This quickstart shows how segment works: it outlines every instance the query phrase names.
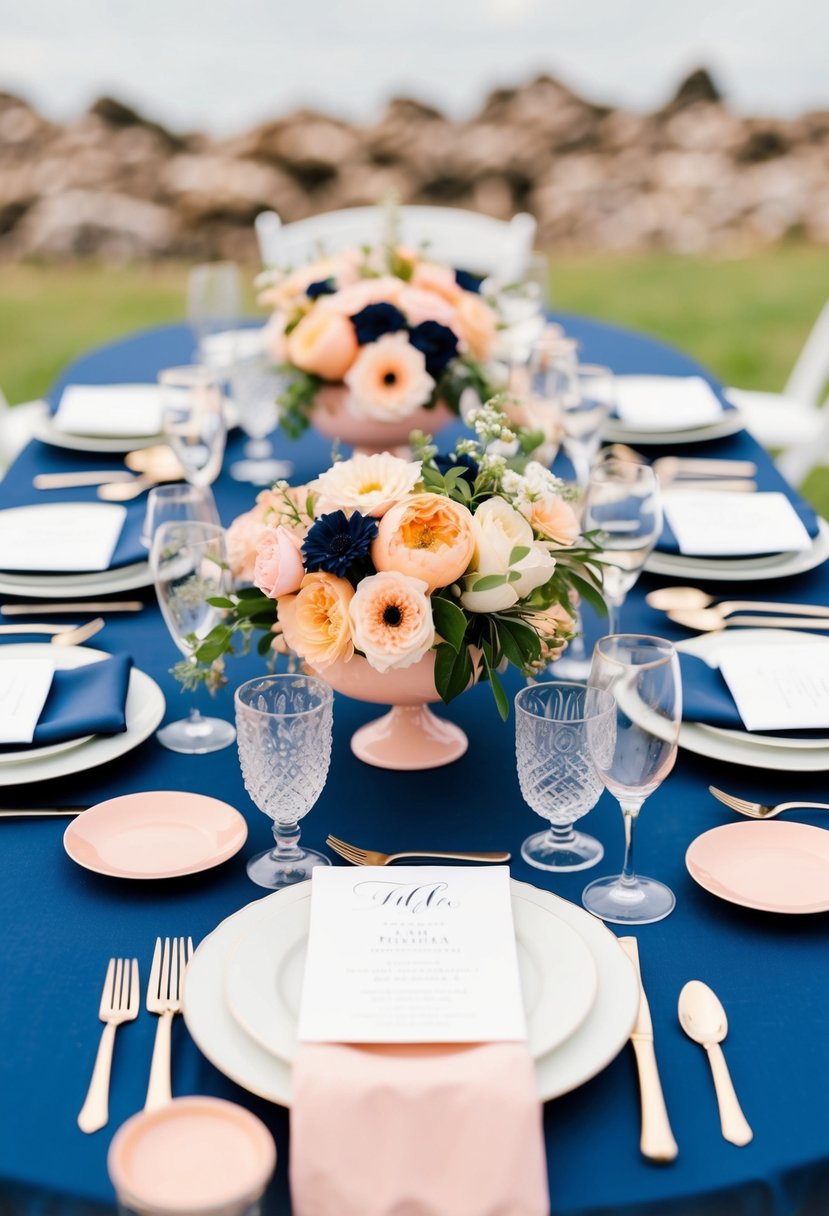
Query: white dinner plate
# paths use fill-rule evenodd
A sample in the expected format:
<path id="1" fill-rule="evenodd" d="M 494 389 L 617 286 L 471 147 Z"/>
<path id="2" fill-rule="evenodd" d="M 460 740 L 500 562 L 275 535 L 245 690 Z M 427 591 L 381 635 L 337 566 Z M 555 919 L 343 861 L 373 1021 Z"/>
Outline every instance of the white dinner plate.
<path id="1" fill-rule="evenodd" d="M 603 441 L 629 444 L 638 446 L 649 445 L 685 445 L 704 442 L 727 437 L 744 429 L 745 421 L 741 411 L 737 408 L 723 411 L 721 419 L 698 427 L 662 431 L 648 430 L 640 430 L 625 423 L 618 417 L 608 417 L 602 429 Z"/>
<path id="2" fill-rule="evenodd" d="M 33 430 L 34 437 L 47 445 L 68 450 L 107 454 L 122 454 L 160 444 L 166 444 L 167 438 L 162 434 L 147 436 L 96 436 L 76 435 L 61 431 L 55 426 L 52 412 L 47 412 L 38 418 Z M 225 399 L 225 413 L 228 430 L 238 426 L 238 411 L 233 403 Z"/>
<path id="3" fill-rule="evenodd" d="M 0 787 L 45 781 L 94 768 L 131 751 L 151 735 L 161 722 L 165 709 L 165 698 L 159 686 L 145 672 L 133 667 L 130 674 L 126 706 L 126 731 L 109 736 L 94 736 L 68 750 L 45 757 L 18 761 L 0 768 Z M 55 647 L 47 643 L 3 645 L 1 654 L 14 658 L 47 657 L 60 669 L 76 668 L 111 657 L 109 653 L 84 646 Z"/>
<path id="4" fill-rule="evenodd" d="M 283 1106 L 291 1106 L 291 1068 L 252 1039 L 236 1022 L 225 999 L 225 970 L 236 945 L 277 902 L 290 903 L 304 898 L 303 884 L 253 902 L 221 923 L 199 946 L 188 968 L 184 996 L 184 1016 L 189 1032 L 206 1058 L 229 1078 L 252 1093 Z M 639 983 L 631 965 L 614 936 L 603 923 L 580 908 L 550 893 L 513 880 L 510 885 L 513 895 L 548 910 L 576 931 L 587 945 L 596 963 L 598 982 L 596 998 L 584 1023 L 560 1046 L 534 1063 L 539 1095 L 546 1101 L 578 1087 L 606 1067 L 627 1042 L 639 1008 Z"/>
<path id="5" fill-rule="evenodd" d="M 236 943 L 226 970 L 225 995 L 233 1015 L 250 1037 L 281 1059 L 292 1062 L 297 1050 L 296 1034 L 307 949 L 311 902 L 309 888 L 304 897 L 288 905 L 279 901 Z M 519 968 L 530 1052 L 537 1060 L 567 1039 L 586 1018 L 596 997 L 598 979 L 595 962 L 585 942 L 573 929 L 548 910 L 514 896 L 513 911 Z"/>
<path id="6" fill-rule="evenodd" d="M 23 575 L 0 572 L 0 593 L 35 599 L 61 599 L 73 594 L 82 596 L 125 592 L 151 585 L 153 580 L 148 561 L 141 562 L 105 571 L 86 574 L 39 574 Z"/>
<path id="7" fill-rule="evenodd" d="M 650 573 L 677 578 L 728 582 L 751 581 L 789 577 L 806 572 L 819 566 L 829 558 L 829 524 L 823 519 L 819 519 L 819 530 L 810 548 L 804 551 L 740 558 L 708 558 L 653 551 L 643 568 Z"/>
<path id="8" fill-rule="evenodd" d="M 0 765 L 11 764 L 38 760 L 67 751 L 89 741 L 95 736 L 88 735 L 41 747 L 34 747 L 18 748 L 12 751 L 0 752 Z M 0 652 L 0 679 L 2 676 L 2 657 L 5 647 Z"/>
<path id="9" fill-rule="evenodd" d="M 682 722 L 678 743 L 687 750 L 710 758 L 752 767 L 795 772 L 822 771 L 829 769 L 829 737 L 816 737 L 805 739 L 790 739 L 740 730 L 716 727 L 701 723 Z M 819 642 L 829 645 L 829 640 L 793 630 L 751 629 L 726 630 L 705 634 L 676 644 L 676 650 L 697 656 L 718 669 L 720 656 L 730 650 L 745 646 L 768 644 L 790 643 L 794 645 Z"/>

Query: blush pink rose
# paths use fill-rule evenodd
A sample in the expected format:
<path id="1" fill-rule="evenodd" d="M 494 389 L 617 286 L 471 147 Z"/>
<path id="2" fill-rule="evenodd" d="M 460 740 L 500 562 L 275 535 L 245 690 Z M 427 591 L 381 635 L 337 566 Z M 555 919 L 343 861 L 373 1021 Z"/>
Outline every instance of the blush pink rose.
<path id="1" fill-rule="evenodd" d="M 458 330 L 455 318 L 455 310 L 444 298 L 434 292 L 413 286 L 407 286 L 400 293 L 398 305 L 406 317 L 410 326 L 415 326 L 425 321 L 432 320 L 453 329 L 457 334 Z"/>
<path id="2" fill-rule="evenodd" d="M 420 262 L 415 266 L 411 279 L 413 286 L 441 296 L 451 305 L 455 305 L 463 294 L 457 283 L 454 271 L 449 267 L 429 262 Z"/>
<path id="3" fill-rule="evenodd" d="M 226 531 L 226 541 L 229 565 L 235 580 L 240 583 L 251 584 L 254 578 L 254 571 L 259 544 L 267 529 L 261 509 L 256 507 L 234 519 Z"/>
<path id="4" fill-rule="evenodd" d="M 354 327 L 347 317 L 315 308 L 301 320 L 287 338 L 287 350 L 291 362 L 301 369 L 331 381 L 340 381 L 354 362 L 358 349 Z"/>
<path id="5" fill-rule="evenodd" d="M 494 312 L 478 294 L 464 291 L 456 306 L 456 328 L 472 355 L 477 359 L 485 360 L 489 357 L 496 337 L 496 318 Z"/>
<path id="6" fill-rule="evenodd" d="M 363 279 L 333 294 L 321 297 L 315 311 L 338 314 L 347 317 L 353 316 L 369 305 L 382 302 L 396 303 L 404 286 L 403 281 L 393 276 L 388 275 Z"/>
<path id="7" fill-rule="evenodd" d="M 519 505 L 519 510 L 528 520 L 536 532 L 564 547 L 571 547 L 581 533 L 578 519 L 571 505 L 555 493 L 547 493 Z"/>
<path id="8" fill-rule="evenodd" d="M 265 596 L 274 599 L 294 593 L 298 590 L 305 574 L 300 548 L 301 540 L 294 532 L 283 526 L 267 529 L 260 540 L 254 571 L 254 583 Z"/>

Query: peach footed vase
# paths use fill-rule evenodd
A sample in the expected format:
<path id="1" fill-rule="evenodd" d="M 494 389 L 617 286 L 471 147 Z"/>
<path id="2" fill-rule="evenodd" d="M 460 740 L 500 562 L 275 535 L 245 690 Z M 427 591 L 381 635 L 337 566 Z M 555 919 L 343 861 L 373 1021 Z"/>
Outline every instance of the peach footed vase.
<path id="1" fill-rule="evenodd" d="M 311 411 L 311 424 L 317 432 L 330 439 L 338 439 L 358 452 L 368 454 L 394 450 L 406 444 L 411 432 L 418 430 L 432 435 L 456 417 L 444 402 L 438 402 L 433 409 L 420 408 L 398 419 L 390 420 L 375 419 L 357 415 L 351 407 L 351 391 L 346 385 L 330 384 L 320 389 Z"/>
<path id="2" fill-rule="evenodd" d="M 422 770 L 445 765 L 461 757 L 468 748 L 468 736 L 457 726 L 433 714 L 428 704 L 440 701 L 434 681 L 435 651 L 430 651 L 418 662 L 407 668 L 379 673 L 359 654 L 346 661 L 339 660 L 316 673 L 337 691 L 357 700 L 393 706 L 387 713 L 357 730 L 351 740 L 352 751 L 361 760 L 377 767 L 395 770 Z"/>

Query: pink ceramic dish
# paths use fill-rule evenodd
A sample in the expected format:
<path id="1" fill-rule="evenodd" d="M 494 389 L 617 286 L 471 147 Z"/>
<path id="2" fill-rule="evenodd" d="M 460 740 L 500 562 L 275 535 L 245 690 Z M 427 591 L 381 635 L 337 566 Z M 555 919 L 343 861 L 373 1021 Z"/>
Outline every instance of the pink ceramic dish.
<path id="1" fill-rule="evenodd" d="M 109 876 L 144 880 L 176 877 L 199 872 L 217 866 L 239 852 L 247 837 L 247 825 L 241 814 L 228 804 L 204 795 L 177 791 L 152 791 L 125 795 L 102 802 L 82 813 L 69 825 L 64 835 L 64 848 L 73 861 L 85 868 Z"/>
<path id="2" fill-rule="evenodd" d="M 748 908 L 786 914 L 802 914 L 829 911 L 829 831 L 796 822 L 773 821 L 769 822 L 731 823 L 707 831 L 692 842 L 686 853 L 686 867 L 696 882 L 715 896 Z"/>
<path id="3" fill-rule="evenodd" d="M 167 1216 L 243 1216 L 261 1196 L 276 1166 L 276 1149 L 270 1132 L 256 1116 L 231 1102 L 207 1097 L 188 1097 L 175 1100 L 155 1112 L 141 1112 L 129 1119 L 113 1137 L 107 1160 L 109 1174 L 121 1203 L 134 1211 Z"/>

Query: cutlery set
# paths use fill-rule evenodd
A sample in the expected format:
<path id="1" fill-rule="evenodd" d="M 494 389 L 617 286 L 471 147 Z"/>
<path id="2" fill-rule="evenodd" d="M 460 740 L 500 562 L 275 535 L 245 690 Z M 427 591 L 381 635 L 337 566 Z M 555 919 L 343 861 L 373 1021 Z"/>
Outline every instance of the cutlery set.
<path id="1" fill-rule="evenodd" d="M 193 953 L 193 938 L 156 939 L 146 998 L 146 1010 L 158 1018 L 147 1093 L 144 1110 L 156 1110 L 172 1102 L 170 1078 L 171 1060 L 171 1032 L 173 1016 L 181 1011 L 185 972 Z M 116 1028 L 123 1023 L 137 1019 L 140 1005 L 139 961 L 113 958 L 108 964 L 99 1007 L 99 1017 L 104 1026 L 87 1095 L 78 1117 L 78 1125 L 83 1132 L 92 1133 L 104 1127 L 108 1121 L 110 1076 Z"/>
<path id="2" fill-rule="evenodd" d="M 720 1044 L 725 1040 L 728 1028 L 725 1010 L 714 992 L 702 981 L 692 980 L 684 985 L 678 1000 L 678 1017 L 683 1030 L 690 1039 L 704 1047 L 711 1066 L 723 1137 L 737 1146 L 744 1146 L 752 1140 L 753 1134 L 739 1104 Z M 642 980 L 637 938 L 620 936 L 619 943 L 636 970 L 640 987 L 640 1008 L 630 1039 L 635 1053 L 641 1098 L 641 1127 L 640 1150 L 647 1159 L 662 1163 L 673 1161 L 678 1156 L 678 1147 L 671 1128 L 662 1090 L 655 1054 L 653 1028 L 649 1005 Z"/>
<path id="3" fill-rule="evenodd" d="M 717 632 L 728 627 L 749 627 L 829 631 L 829 607 L 822 605 L 810 605 L 750 600 L 717 600 L 700 589 L 692 587 L 666 587 L 651 592 L 644 598 L 650 607 L 666 613 L 668 619 L 689 629 L 700 632 Z M 733 615 L 742 612 L 751 612 L 759 615 L 753 616 Z M 785 615 L 764 615 L 778 612 Z"/>
<path id="4" fill-rule="evenodd" d="M 34 488 L 40 490 L 58 490 L 92 486 L 96 486 L 98 499 L 113 502 L 123 502 L 132 500 L 158 484 L 183 480 L 184 473 L 180 463 L 167 445 L 155 446 L 128 453 L 125 459 L 126 469 L 96 470 L 37 474 L 33 479 Z"/>
<path id="5" fill-rule="evenodd" d="M 15 635 L 48 635 L 51 644 L 61 646 L 73 646 L 80 645 L 95 635 L 103 629 L 105 624 L 103 618 L 98 617 L 80 626 L 75 627 L 69 624 L 41 624 L 14 625 L 4 624 L 0 625 L 0 636 Z"/>
<path id="6" fill-rule="evenodd" d="M 613 443 L 606 450 L 620 459 L 642 464 L 651 464 L 661 488 L 673 487 L 685 491 L 705 492 L 710 490 L 743 493 L 755 492 L 758 488 L 755 479 L 757 467 L 753 461 L 710 458 L 692 458 L 668 456 L 658 458 L 651 462 L 641 453 L 623 443 Z"/>

